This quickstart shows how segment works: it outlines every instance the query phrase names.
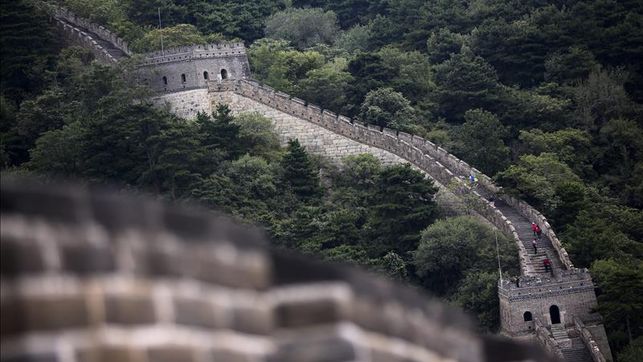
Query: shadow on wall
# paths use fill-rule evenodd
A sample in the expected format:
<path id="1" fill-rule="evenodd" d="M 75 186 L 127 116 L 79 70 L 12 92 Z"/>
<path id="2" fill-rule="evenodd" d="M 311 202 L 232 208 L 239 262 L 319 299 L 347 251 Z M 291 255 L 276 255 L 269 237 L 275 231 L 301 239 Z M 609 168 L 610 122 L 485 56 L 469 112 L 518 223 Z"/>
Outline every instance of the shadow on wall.
<path id="1" fill-rule="evenodd" d="M 262 234 L 254 228 L 238 224 L 227 217 L 198 209 L 164 205 L 157 201 L 119 192 L 63 183 L 44 186 L 33 180 L 9 178 L 2 176 L 1 248 L 2 306 L 0 356 L 1 361 L 28 360 L 62 361 L 74 355 L 77 361 L 191 361 L 209 359 L 216 361 L 248 360 L 267 361 L 424 361 L 443 360 L 466 361 L 550 361 L 539 347 L 477 334 L 469 319 L 459 310 L 429 299 L 413 290 L 357 270 L 270 250 Z"/>

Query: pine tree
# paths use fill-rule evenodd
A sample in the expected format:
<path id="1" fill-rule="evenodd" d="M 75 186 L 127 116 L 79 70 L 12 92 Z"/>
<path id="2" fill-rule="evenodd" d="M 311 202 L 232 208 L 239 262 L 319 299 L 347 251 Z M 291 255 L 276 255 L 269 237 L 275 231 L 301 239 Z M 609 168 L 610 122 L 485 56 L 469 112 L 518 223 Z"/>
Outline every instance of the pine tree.
<path id="1" fill-rule="evenodd" d="M 290 185 L 294 194 L 301 199 L 307 201 L 313 200 L 321 195 L 321 190 L 319 177 L 313 166 L 305 150 L 300 144 L 298 140 L 290 140 L 287 151 L 282 160 L 282 166 L 284 170 L 283 176 L 286 184 Z"/>
<path id="2" fill-rule="evenodd" d="M 436 219 L 436 206 L 432 196 L 438 191 L 431 180 L 426 178 L 421 172 L 412 169 L 409 164 L 391 166 L 385 169 L 380 174 L 375 189 L 375 194 L 369 224 L 375 242 L 372 243 L 371 254 L 376 257 L 392 250 L 404 258 L 408 257 L 408 252 L 415 249 L 420 238 L 420 232 Z"/>
<path id="3" fill-rule="evenodd" d="M 239 137 L 240 127 L 233 123 L 234 118 L 229 107 L 225 104 L 220 104 L 211 116 L 204 113 L 197 114 L 196 123 L 203 138 L 202 142 L 210 151 L 214 152 L 217 150 L 224 151 L 227 159 L 235 159 L 242 154 L 242 146 Z"/>

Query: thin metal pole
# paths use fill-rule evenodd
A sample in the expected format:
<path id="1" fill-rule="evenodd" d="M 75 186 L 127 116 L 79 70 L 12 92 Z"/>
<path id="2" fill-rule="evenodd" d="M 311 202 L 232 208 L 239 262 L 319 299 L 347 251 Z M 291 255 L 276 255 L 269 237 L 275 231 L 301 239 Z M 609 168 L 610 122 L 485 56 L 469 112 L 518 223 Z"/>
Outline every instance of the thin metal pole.
<path id="1" fill-rule="evenodd" d="M 501 284 L 503 280 L 502 275 L 500 258 L 499 253 L 499 247 L 497 235 L 497 230 L 494 229 L 495 242 L 496 244 L 497 256 L 499 272 L 499 273 L 500 278 Z"/>
<path id="2" fill-rule="evenodd" d="M 164 55 L 164 48 L 162 31 L 160 31 L 160 36 L 161 48 L 162 55 Z M 160 30 L 162 29 L 161 15 L 160 8 L 159 6 L 158 11 L 159 29 Z"/>

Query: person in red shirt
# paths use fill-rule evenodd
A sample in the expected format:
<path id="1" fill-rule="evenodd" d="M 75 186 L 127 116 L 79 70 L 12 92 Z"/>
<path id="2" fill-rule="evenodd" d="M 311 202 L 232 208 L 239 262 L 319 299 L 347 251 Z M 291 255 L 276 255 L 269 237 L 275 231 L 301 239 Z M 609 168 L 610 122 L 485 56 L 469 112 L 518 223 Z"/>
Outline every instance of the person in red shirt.
<path id="1" fill-rule="evenodd" d="M 541 238 L 542 232 L 541 228 L 536 224 L 535 225 L 535 230 L 536 228 L 535 232 L 539 240 Z"/>
<path id="2" fill-rule="evenodd" d="M 546 257 L 543 261 L 543 262 L 545 269 L 546 273 L 548 270 L 553 276 L 553 271 L 551 267 L 551 263 L 550 259 Z"/>
<path id="3" fill-rule="evenodd" d="M 537 227 L 537 226 L 535 222 L 532 222 L 531 224 L 531 228 L 534 235 L 535 236 L 537 236 L 537 231 L 536 233 Z"/>

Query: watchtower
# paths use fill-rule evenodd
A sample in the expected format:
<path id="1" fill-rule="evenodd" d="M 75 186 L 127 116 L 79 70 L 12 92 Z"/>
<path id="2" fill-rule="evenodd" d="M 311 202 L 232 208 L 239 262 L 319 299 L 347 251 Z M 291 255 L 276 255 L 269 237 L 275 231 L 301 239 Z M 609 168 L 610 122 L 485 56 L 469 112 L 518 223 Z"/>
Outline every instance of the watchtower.
<path id="1" fill-rule="evenodd" d="M 501 317 L 503 332 L 511 336 L 518 336 L 533 333 L 535 329 L 535 319 L 539 320 L 547 327 L 572 327 L 574 323 L 572 316 L 584 322 L 600 322 L 600 316 L 592 311 L 597 305 L 593 282 L 589 273 L 586 269 L 578 269 L 574 270 L 561 270 L 556 278 L 550 278 L 541 276 L 521 277 L 518 282 L 506 280 L 499 282 L 499 293 Z"/>
<path id="2" fill-rule="evenodd" d="M 217 44 L 197 45 L 175 48 L 144 54 L 144 58 L 139 65 L 139 78 L 140 82 L 147 85 L 155 92 L 172 92 L 200 88 L 207 88 L 207 81 L 247 79 L 250 75 L 250 70 L 244 43 L 219 43 Z"/>

